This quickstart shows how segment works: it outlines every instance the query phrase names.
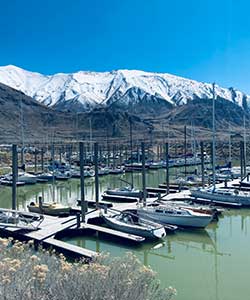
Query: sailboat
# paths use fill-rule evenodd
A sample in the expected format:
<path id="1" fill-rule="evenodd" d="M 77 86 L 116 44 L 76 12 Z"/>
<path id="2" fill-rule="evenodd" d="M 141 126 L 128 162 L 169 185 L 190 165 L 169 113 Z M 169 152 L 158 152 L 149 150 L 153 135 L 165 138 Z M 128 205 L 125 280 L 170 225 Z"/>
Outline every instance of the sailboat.
<path id="1" fill-rule="evenodd" d="M 126 186 L 128 187 L 124 187 L 113 189 L 108 189 L 104 192 L 109 195 L 113 195 L 127 197 L 132 197 L 139 198 L 141 194 L 141 191 L 137 189 L 132 188 L 131 186 Z"/>
<path id="2" fill-rule="evenodd" d="M 54 202 L 52 203 L 45 203 L 43 202 L 39 204 L 34 202 L 31 202 L 28 206 L 29 211 L 33 213 L 36 213 L 50 215 L 55 216 L 66 215 L 70 214 L 71 208 L 72 207 L 62 205 L 62 204 Z"/>
<path id="3" fill-rule="evenodd" d="M 203 213 L 199 212 L 186 208 L 180 208 L 174 207 L 170 205 L 159 205 L 157 206 L 153 205 L 144 207 L 137 208 L 137 212 L 138 216 L 154 221 L 164 224 L 176 225 L 182 227 L 204 228 L 211 222 L 213 218 L 212 214 Z"/>
<path id="4" fill-rule="evenodd" d="M 103 219 L 108 226 L 113 229 L 140 236 L 150 239 L 161 239 L 165 237 L 166 236 L 166 232 L 164 226 L 160 224 L 150 221 L 139 216 L 128 211 L 124 211 L 124 212 L 117 213 L 112 215 L 102 215 Z"/>
<path id="5" fill-rule="evenodd" d="M 18 182 L 22 182 L 26 184 L 33 184 L 37 183 L 37 178 L 36 176 L 26 172 L 18 172 L 18 176 L 17 178 Z M 8 173 L 10 174 L 5 175 L 4 180 L 11 182 L 12 182 L 12 173 Z"/>
<path id="6" fill-rule="evenodd" d="M 204 199 L 209 202 L 213 202 L 219 204 L 234 204 L 239 205 L 250 206 L 250 193 L 235 190 L 220 188 L 216 187 L 215 182 L 216 184 L 215 159 L 215 84 L 213 84 L 213 140 L 213 175 L 213 183 L 212 187 L 204 188 L 194 188 L 190 190 L 191 194 L 191 196 L 197 199 L 197 198 Z"/>
<path id="7" fill-rule="evenodd" d="M 37 214 L 25 212 L 22 212 L 17 210 L 5 209 L 1 208 L 0 211 L 0 227 L 10 227 L 23 229 L 28 230 L 37 230 L 40 224 L 43 222 L 44 218 L 43 216 Z"/>
<path id="8" fill-rule="evenodd" d="M 134 164 L 133 163 L 133 144 L 132 125 L 132 121 L 130 116 L 129 120 L 130 128 L 130 156 L 131 154 L 130 160 L 131 160 L 130 164 L 132 168 L 131 169 L 131 183 L 128 182 L 122 179 L 119 180 L 126 182 L 129 186 L 122 187 L 114 189 L 109 189 L 104 192 L 105 194 L 110 195 L 126 197 L 130 197 L 139 198 L 141 194 L 141 192 L 139 189 L 135 189 L 134 187 L 133 168 Z"/>
<path id="9" fill-rule="evenodd" d="M 27 206 L 29 212 L 42 214 L 51 215 L 55 216 L 66 215 L 70 214 L 71 210 L 71 208 L 70 206 L 66 206 L 60 203 L 54 201 L 54 190 L 53 192 L 53 202 L 43 202 L 43 198 L 40 196 L 39 195 L 38 203 L 33 201 Z"/>

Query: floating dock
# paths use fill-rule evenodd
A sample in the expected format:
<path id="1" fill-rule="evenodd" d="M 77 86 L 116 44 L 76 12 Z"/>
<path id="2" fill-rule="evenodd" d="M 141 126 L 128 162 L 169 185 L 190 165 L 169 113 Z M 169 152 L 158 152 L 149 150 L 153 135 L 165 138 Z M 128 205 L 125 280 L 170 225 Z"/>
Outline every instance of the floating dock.
<path id="1" fill-rule="evenodd" d="M 75 217 L 60 218 L 45 215 L 43 221 L 37 230 L 29 231 L 18 228 L 3 226 L 0 229 L 1 234 L 4 236 L 13 237 L 23 241 L 34 240 L 35 244 L 40 244 L 48 248 L 52 248 L 56 250 L 73 258 L 82 258 L 91 259 L 98 254 L 96 252 L 61 241 L 54 238 L 55 235 L 63 231 L 76 226 L 77 222 Z"/>
<path id="2" fill-rule="evenodd" d="M 104 193 L 103 195 L 102 193 L 102 199 L 104 200 L 108 200 L 114 202 L 135 202 L 139 201 L 139 198 L 133 197 L 124 196 L 116 195 L 112 195 Z"/>
<path id="3" fill-rule="evenodd" d="M 36 230 L 26 230 L 15 227 L 5 226 L 0 226 L 0 232 L 2 236 L 13 237 L 22 241 L 34 240 L 36 245 L 40 244 L 46 248 L 52 248 L 65 255 L 74 258 L 84 258 L 90 260 L 98 254 L 97 252 L 70 244 L 59 239 L 57 239 L 73 235 L 78 236 L 86 236 L 96 234 L 101 234 L 115 238 L 124 241 L 136 243 L 140 243 L 145 241 L 145 238 L 140 236 L 127 233 L 93 224 L 78 222 L 76 216 L 63 217 L 61 218 L 52 216 L 44 215 L 44 220 L 38 227 Z M 96 220 L 100 218 L 98 210 L 93 210 L 86 214 L 86 221 L 96 218 Z M 129 206 L 126 204 L 125 208 Z"/>

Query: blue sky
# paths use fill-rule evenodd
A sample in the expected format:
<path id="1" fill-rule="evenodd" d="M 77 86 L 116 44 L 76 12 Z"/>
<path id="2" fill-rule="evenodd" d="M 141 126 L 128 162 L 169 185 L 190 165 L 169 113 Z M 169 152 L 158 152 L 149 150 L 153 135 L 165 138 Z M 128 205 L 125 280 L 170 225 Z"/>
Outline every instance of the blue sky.
<path id="1" fill-rule="evenodd" d="M 0 0 L 0 65 L 13 64 L 29 70 L 49 74 L 60 72 L 71 72 L 83 70 L 108 71 L 118 69 L 138 69 L 149 71 L 170 73 L 206 82 L 215 82 L 225 87 L 234 86 L 250 94 L 250 3 L 245 0 L 129 0 Z"/>

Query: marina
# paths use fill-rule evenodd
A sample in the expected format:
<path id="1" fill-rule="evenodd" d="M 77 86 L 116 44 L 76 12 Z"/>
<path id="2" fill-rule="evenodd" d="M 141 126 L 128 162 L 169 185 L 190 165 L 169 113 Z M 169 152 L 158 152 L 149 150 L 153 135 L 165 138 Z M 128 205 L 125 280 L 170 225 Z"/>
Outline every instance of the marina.
<path id="1" fill-rule="evenodd" d="M 130 202 L 127 197 L 111 195 L 120 198 L 118 202 L 101 196 L 109 189 L 123 188 L 125 182 L 131 181 L 131 172 L 120 174 L 110 174 L 98 178 L 98 191 L 94 178 L 90 176 L 84 180 L 84 198 L 89 205 L 88 211 L 85 215 L 85 222 L 81 222 L 81 189 L 80 178 L 71 178 L 65 181 L 58 180 L 38 183 L 34 185 L 19 186 L 16 191 L 16 200 L 17 210 L 28 212 L 28 206 L 31 202 L 38 203 L 42 198 L 46 202 L 51 203 L 55 201 L 64 207 L 71 207 L 72 215 L 59 217 L 44 215 L 44 219 L 38 230 L 25 230 L 2 225 L 1 232 L 3 236 L 12 236 L 21 240 L 33 240 L 47 248 L 52 248 L 70 257 L 91 259 L 102 252 L 109 252 L 111 256 L 124 255 L 126 251 L 132 252 L 146 265 L 156 270 L 163 285 L 172 285 L 181 290 L 175 298 L 179 300 L 203 299 L 207 300 L 214 299 L 222 300 L 235 298 L 227 293 L 226 287 L 233 279 L 228 271 L 226 276 L 219 276 L 232 262 L 238 261 L 238 254 L 236 248 L 231 246 L 237 241 L 244 245 L 249 226 L 250 209 L 234 205 L 228 205 L 222 210 L 223 203 L 217 208 L 218 216 L 203 229 L 194 229 L 181 227 L 173 231 L 166 231 L 166 236 L 157 241 L 147 241 L 142 236 L 125 232 L 105 226 L 101 216 L 106 212 L 132 211 L 137 210 L 139 202 L 143 203 L 143 192 L 139 198 L 135 198 Z M 147 170 L 144 175 L 142 171 L 133 172 L 133 185 L 139 191 L 143 186 L 143 175 L 145 179 L 145 191 L 152 193 L 156 196 L 147 199 L 147 204 L 160 202 L 166 205 L 171 202 L 176 203 L 180 207 L 183 200 L 189 201 L 200 200 L 192 198 L 189 190 L 190 188 L 173 183 L 176 176 L 176 170 L 172 167 L 169 172 L 169 179 L 172 183 L 167 187 L 166 180 L 166 168 L 156 168 Z M 11 209 L 12 187 L 1 185 L 0 202 L 1 208 Z M 206 287 L 207 295 L 203 294 L 205 287 L 201 278 L 201 273 L 212 283 L 210 289 Z M 240 179 L 225 184 L 227 188 L 240 188 Z M 248 253 L 240 251 L 243 256 L 239 260 L 248 259 Z M 180 280 L 179 271 L 184 275 L 185 280 Z M 225 183 L 220 183 L 217 187 L 224 188 Z M 196 272 L 192 271 L 192 277 L 188 276 L 190 268 Z M 194 167 L 188 166 L 187 171 L 193 171 Z M 194 297 L 193 291 L 194 287 L 197 291 Z M 202 171 L 200 165 L 198 172 Z M 180 171 L 185 171 L 184 166 Z M 243 278 L 240 284 L 244 284 Z M 95 197 L 98 192 L 98 199 Z M 237 281 L 236 286 L 240 286 Z M 213 201 L 213 205 L 217 204 Z"/>
<path id="2" fill-rule="evenodd" d="M 249 67 L 250 25 L 248 1 L 142 1 L 85 1 L 54 0 L 50 1 L 2 1 L 0 64 L 0 300 L 222 300 L 249 299 L 250 255 L 250 111 Z"/>

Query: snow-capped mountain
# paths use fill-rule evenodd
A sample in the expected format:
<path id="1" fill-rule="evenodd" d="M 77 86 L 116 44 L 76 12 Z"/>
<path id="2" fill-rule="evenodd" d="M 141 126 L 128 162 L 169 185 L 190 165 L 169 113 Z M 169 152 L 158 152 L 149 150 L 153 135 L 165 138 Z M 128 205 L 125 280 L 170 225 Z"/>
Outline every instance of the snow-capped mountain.
<path id="1" fill-rule="evenodd" d="M 42 103 L 48 106 L 64 110 L 90 110 L 98 106 L 109 106 L 115 103 L 121 106 L 134 104 L 138 102 L 142 104 L 145 102 L 149 103 L 161 102 L 173 107 L 185 104 L 190 100 L 199 99 L 212 99 L 212 84 L 204 83 L 164 73 L 153 73 L 134 70 L 120 70 L 109 72 L 89 72 L 81 71 L 69 74 L 60 73 L 53 75 L 44 75 L 37 73 L 27 71 L 18 67 L 9 65 L 9 66 L 0 67 L 0 82 L 20 91 Z M 246 109 L 250 106 L 250 96 L 232 88 L 223 88 L 216 86 L 215 91 L 217 96 L 230 101 Z"/>

